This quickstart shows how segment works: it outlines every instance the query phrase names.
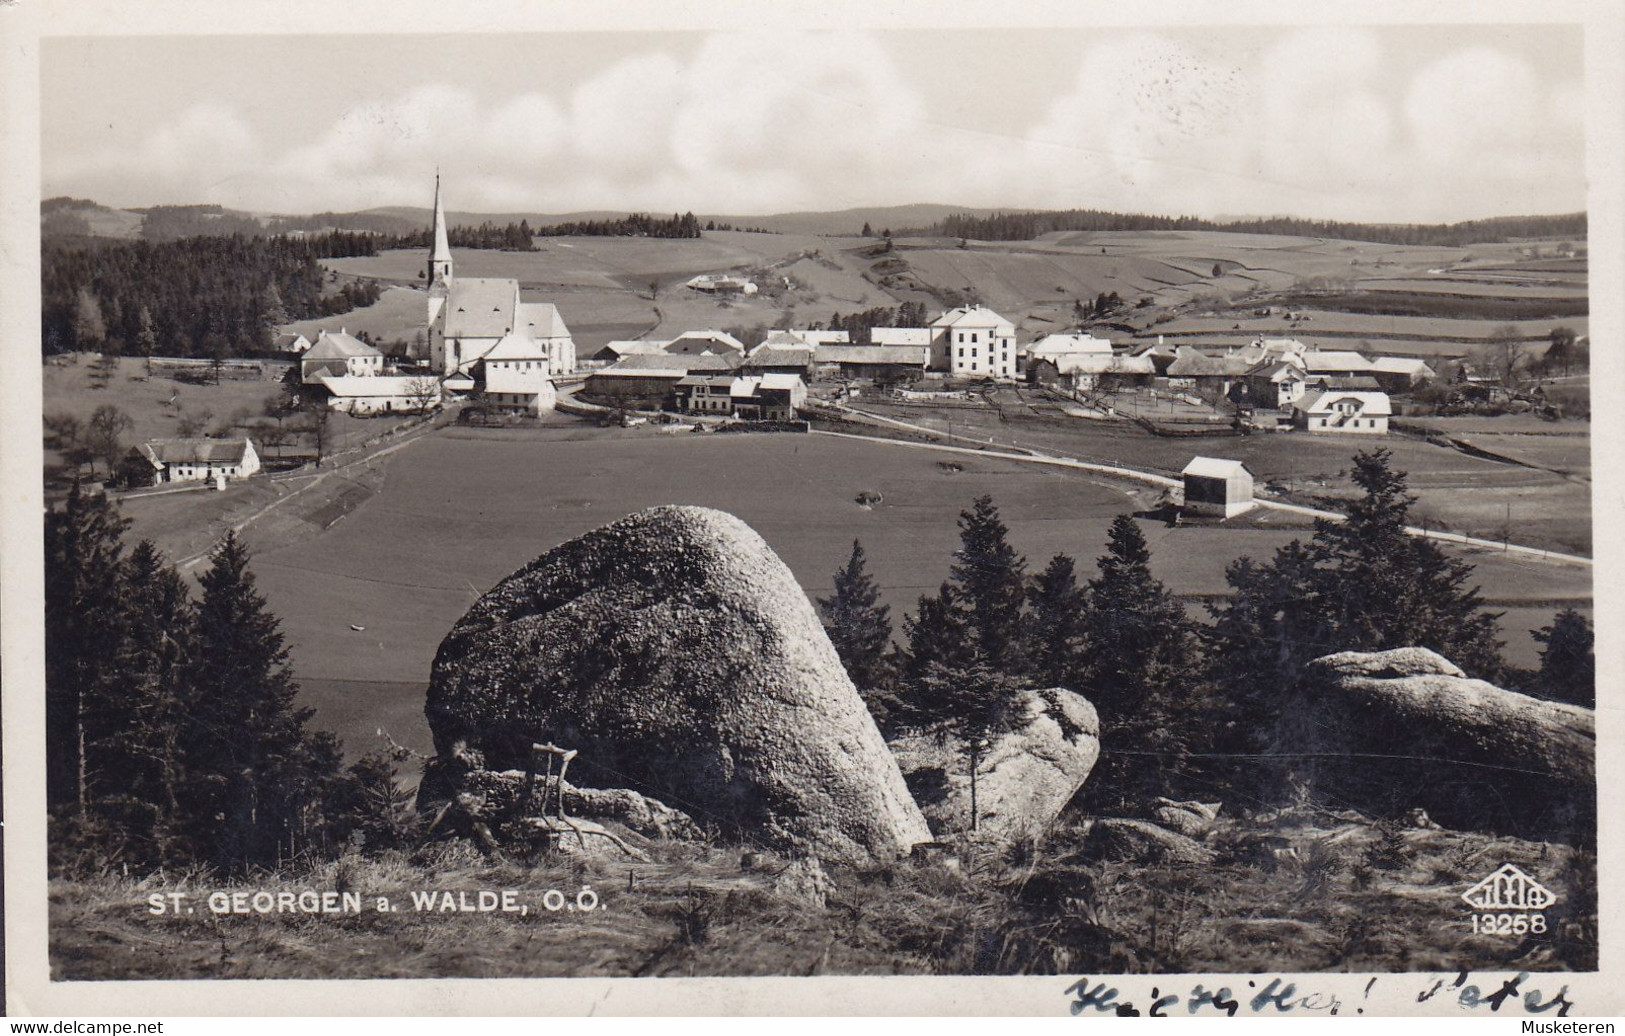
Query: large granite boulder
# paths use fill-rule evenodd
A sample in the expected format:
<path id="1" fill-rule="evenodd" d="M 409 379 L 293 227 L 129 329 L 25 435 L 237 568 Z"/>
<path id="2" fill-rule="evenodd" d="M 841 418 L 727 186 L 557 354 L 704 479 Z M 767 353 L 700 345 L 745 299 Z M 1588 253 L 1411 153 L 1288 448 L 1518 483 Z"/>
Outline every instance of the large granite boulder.
<path id="1" fill-rule="evenodd" d="M 478 752 L 487 770 L 526 769 L 531 744 L 544 741 L 579 751 L 568 777 L 583 788 L 626 788 L 668 804 L 722 835 L 838 862 L 863 863 L 900 856 L 932 836 L 881 736 L 837 657 L 810 603 L 785 565 L 753 530 L 733 516 L 705 508 L 668 506 L 637 513 L 554 549 L 505 579 L 476 603 L 442 642 L 433 666 L 425 712 L 441 757 Z"/>
<path id="2" fill-rule="evenodd" d="M 1593 712 L 1582 707 L 1546 701 L 1467 677 L 1457 666 L 1426 648 L 1405 648 L 1373 653 L 1347 652 L 1316 659 L 1304 668 L 1298 718 L 1282 726 L 1299 743 L 1282 746 L 1289 752 L 1300 750 L 1315 761 L 1311 771 L 1316 788 L 1362 809 L 1398 816 L 1419 808 L 1444 826 L 1492 830 L 1543 838 L 1586 840 L 1595 837 L 1595 733 Z"/>
<path id="3" fill-rule="evenodd" d="M 1216 852 L 1191 837 L 1144 820 L 1122 818 L 1103 818 L 1089 821 L 1079 844 L 1079 855 L 1081 859 L 1181 866 L 1201 866 L 1211 864 L 1216 858 Z"/>
<path id="4" fill-rule="evenodd" d="M 992 739 L 979 758 L 976 783 L 977 837 L 1005 842 L 1023 835 L 1042 835 L 1086 780 L 1099 755 L 1099 722 L 1094 708 L 1085 698 L 1064 689 L 1026 692 L 1016 711 L 1019 717 L 1011 730 Z M 970 756 L 957 738 L 944 733 L 929 731 L 895 738 L 890 743 L 904 777 L 937 837 L 971 830 Z"/>

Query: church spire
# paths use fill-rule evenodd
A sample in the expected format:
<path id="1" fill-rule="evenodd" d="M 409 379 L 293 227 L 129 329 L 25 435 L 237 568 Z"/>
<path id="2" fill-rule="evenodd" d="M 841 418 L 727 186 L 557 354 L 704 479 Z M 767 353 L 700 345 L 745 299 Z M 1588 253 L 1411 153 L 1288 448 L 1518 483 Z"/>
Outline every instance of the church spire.
<path id="1" fill-rule="evenodd" d="M 440 281 L 449 281 L 452 277 L 452 258 L 449 246 L 444 212 L 440 194 L 440 178 L 437 170 L 436 176 L 431 250 L 428 273 L 431 286 Z"/>

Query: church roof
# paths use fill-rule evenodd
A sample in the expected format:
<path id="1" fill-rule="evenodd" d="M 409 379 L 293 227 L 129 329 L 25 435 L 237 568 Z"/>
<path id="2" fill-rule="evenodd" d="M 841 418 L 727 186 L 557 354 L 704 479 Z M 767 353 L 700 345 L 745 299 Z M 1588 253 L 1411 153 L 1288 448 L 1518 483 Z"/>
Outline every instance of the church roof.
<path id="1" fill-rule="evenodd" d="M 445 320 L 443 334 L 448 337 L 500 338 L 513 330 L 518 294 L 518 280 L 503 278 L 459 278 L 450 281 L 447 300 L 442 310 Z"/>
<path id="2" fill-rule="evenodd" d="M 300 357 L 307 361 L 382 356 L 381 352 L 341 330 L 337 333 L 320 331 L 317 341 Z"/>
<path id="3" fill-rule="evenodd" d="M 436 181 L 433 220 L 433 244 L 430 258 L 431 262 L 436 261 L 449 261 L 451 257 L 447 235 L 446 223 L 440 195 L 439 178 L 437 174 Z"/>
<path id="4" fill-rule="evenodd" d="M 569 332 L 556 306 L 551 303 L 531 303 L 521 302 L 518 307 L 519 311 L 517 326 L 528 331 L 533 337 L 542 338 L 567 337 Z"/>

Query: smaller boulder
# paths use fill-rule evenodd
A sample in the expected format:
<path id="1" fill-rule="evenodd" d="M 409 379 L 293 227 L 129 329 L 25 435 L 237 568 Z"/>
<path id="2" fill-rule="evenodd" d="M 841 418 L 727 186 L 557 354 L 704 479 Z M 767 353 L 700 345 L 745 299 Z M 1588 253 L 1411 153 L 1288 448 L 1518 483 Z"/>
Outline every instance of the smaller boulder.
<path id="1" fill-rule="evenodd" d="M 1080 853 L 1085 859 L 1183 866 L 1211 865 L 1215 858 L 1214 851 L 1188 836 L 1142 820 L 1119 818 L 1105 818 L 1091 821 L 1081 843 Z"/>
<path id="2" fill-rule="evenodd" d="M 833 888 L 833 884 L 816 859 L 806 858 L 791 862 L 784 870 L 775 875 L 772 884 L 773 891 L 779 895 L 806 903 L 821 909 L 826 907 L 828 897 Z"/>

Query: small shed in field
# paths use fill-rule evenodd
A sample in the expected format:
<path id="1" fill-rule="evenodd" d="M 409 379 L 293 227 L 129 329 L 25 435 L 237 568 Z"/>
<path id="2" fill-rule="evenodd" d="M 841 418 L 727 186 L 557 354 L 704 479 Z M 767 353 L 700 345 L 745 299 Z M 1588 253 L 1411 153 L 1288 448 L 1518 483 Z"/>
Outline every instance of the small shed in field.
<path id="1" fill-rule="evenodd" d="M 1254 507 L 1254 476 L 1241 461 L 1195 456 L 1182 472 L 1184 484 L 1184 509 L 1187 513 L 1217 516 L 1227 518 L 1242 514 Z"/>

